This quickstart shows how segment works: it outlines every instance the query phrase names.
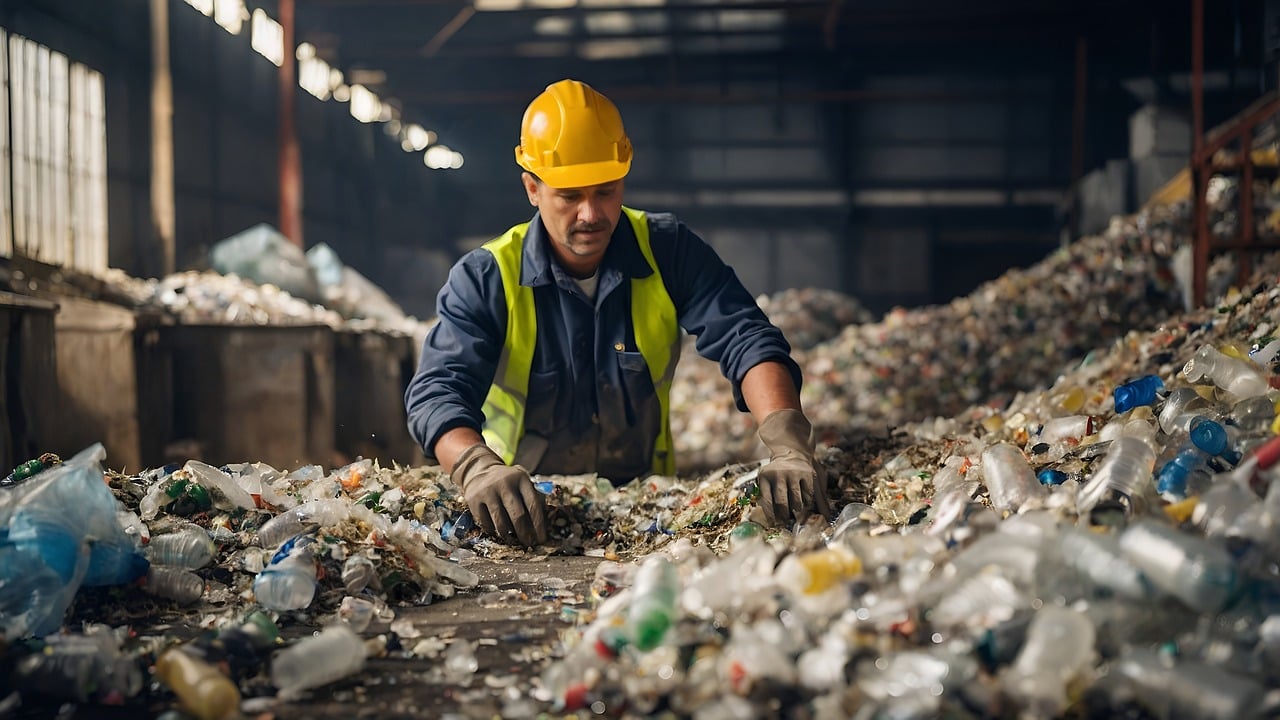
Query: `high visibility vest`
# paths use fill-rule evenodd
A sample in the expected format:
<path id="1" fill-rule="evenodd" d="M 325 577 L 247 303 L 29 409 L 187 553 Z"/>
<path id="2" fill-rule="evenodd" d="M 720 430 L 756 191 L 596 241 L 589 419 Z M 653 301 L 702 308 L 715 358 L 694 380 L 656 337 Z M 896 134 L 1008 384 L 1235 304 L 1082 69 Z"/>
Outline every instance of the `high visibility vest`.
<path id="1" fill-rule="evenodd" d="M 483 409 L 485 417 L 482 434 L 487 444 L 508 464 L 513 462 L 525 429 L 524 420 L 537 326 L 533 288 L 520 283 L 524 238 L 529 224 L 524 222 L 484 245 L 497 261 L 506 298 L 507 326 L 503 349 Z M 641 251 L 652 270 L 650 276 L 630 279 L 632 320 L 637 348 L 646 362 L 660 406 L 660 426 L 652 460 L 652 472 L 663 475 L 674 475 L 675 463 L 669 417 L 669 396 L 680 337 L 675 306 L 667 292 L 651 249 L 648 222 L 644 212 L 623 207 L 624 214 L 631 223 Z"/>

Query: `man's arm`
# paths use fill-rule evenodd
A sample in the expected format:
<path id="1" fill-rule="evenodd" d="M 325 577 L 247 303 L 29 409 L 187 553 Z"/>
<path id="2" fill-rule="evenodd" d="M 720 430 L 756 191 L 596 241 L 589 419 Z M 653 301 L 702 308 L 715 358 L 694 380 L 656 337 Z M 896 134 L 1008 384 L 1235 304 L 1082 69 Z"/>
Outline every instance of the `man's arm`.
<path id="1" fill-rule="evenodd" d="M 456 427 L 441 434 L 437 440 L 433 449 L 433 455 L 446 472 L 452 472 L 459 457 L 464 451 L 477 444 L 484 442 L 483 437 L 471 427 Z"/>
<path id="2" fill-rule="evenodd" d="M 800 399 L 790 371 L 783 363 L 775 361 L 764 361 L 751 368 L 746 374 L 741 382 L 742 396 L 755 421 L 759 424 L 775 411 L 786 409 L 801 410 Z"/>

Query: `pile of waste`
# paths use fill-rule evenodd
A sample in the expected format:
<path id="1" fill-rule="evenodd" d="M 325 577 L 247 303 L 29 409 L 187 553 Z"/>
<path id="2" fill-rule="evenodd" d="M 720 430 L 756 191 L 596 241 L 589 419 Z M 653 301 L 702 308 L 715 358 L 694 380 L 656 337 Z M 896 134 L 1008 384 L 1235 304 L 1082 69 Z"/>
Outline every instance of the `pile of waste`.
<path id="1" fill-rule="evenodd" d="M 1007 405 L 974 407 L 957 417 L 903 427 L 905 446 L 861 479 L 867 502 L 848 502 L 833 523 L 815 522 L 782 533 L 753 526 L 747 515 L 729 534 L 730 555 L 683 536 L 633 564 L 603 563 L 596 577 L 602 601 L 592 622 L 565 637 L 560 660 L 545 671 L 535 695 L 559 711 L 648 714 L 665 710 L 702 719 L 788 715 L 803 706 L 810 717 L 1256 717 L 1276 712 L 1280 650 L 1280 429 L 1276 368 L 1280 355 L 1280 293 L 1274 260 L 1252 288 L 1230 293 L 1212 308 L 1174 318 L 1155 331 L 1131 333 L 1068 370 L 1049 389 L 1021 394 Z"/>
<path id="2" fill-rule="evenodd" d="M 934 416 L 950 417 L 976 402 L 1006 403 L 1015 393 L 1040 387 L 1072 361 L 1136 328 L 1148 328 L 1181 310 L 1184 296 L 1174 274 L 1174 257 L 1186 246 L 1188 209 L 1186 204 L 1150 208 L 1135 216 L 1115 219 L 1107 232 L 1066 246 L 1030 268 L 1014 270 L 945 305 L 893 310 L 879 321 L 845 326 L 838 335 L 810 347 L 799 345 L 792 355 L 805 372 L 802 403 L 818 431 L 831 441 L 858 431 L 877 432 Z M 704 469 L 760 454 L 753 420 L 735 409 L 729 387 L 715 366 L 689 351 L 677 368 L 672 393 L 673 436 L 681 438 L 681 469 Z M 785 315 L 801 319 L 771 318 L 785 327 L 801 323 L 809 313 L 801 302 Z M 1214 265 L 1213 284 L 1220 287 L 1233 270 L 1225 260 Z"/>

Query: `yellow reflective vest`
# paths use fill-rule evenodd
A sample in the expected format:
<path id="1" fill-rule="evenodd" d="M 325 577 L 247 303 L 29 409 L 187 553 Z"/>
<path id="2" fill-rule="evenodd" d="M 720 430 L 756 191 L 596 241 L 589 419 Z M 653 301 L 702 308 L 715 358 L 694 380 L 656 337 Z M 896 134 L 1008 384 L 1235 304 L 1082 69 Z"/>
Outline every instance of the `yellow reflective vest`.
<path id="1" fill-rule="evenodd" d="M 494 377 L 483 406 L 485 419 L 482 434 L 487 444 L 508 463 L 512 463 L 524 432 L 524 417 L 537 334 L 537 320 L 533 288 L 520 284 L 524 239 L 529 223 L 516 226 L 483 246 L 495 257 L 500 272 L 507 308 L 506 336 Z M 669 419 L 669 397 L 680 338 L 676 310 L 663 282 L 650 245 L 649 224 L 644 212 L 624 207 L 623 213 L 632 226 L 640 249 L 653 272 L 647 277 L 630 279 L 633 330 L 637 348 L 647 364 L 661 411 L 660 430 L 655 442 L 651 468 L 655 474 L 674 475 L 675 461 Z"/>

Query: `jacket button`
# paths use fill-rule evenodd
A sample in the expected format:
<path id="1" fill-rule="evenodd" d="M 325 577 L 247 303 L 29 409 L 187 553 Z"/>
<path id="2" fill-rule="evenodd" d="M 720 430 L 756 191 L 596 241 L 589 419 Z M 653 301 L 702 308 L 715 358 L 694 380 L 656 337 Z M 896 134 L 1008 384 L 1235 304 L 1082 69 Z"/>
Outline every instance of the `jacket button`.
<path id="1" fill-rule="evenodd" d="M 622 343 L 616 343 L 614 347 L 615 351 L 621 352 L 625 350 L 625 345 Z"/>

